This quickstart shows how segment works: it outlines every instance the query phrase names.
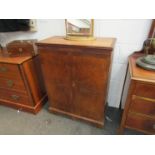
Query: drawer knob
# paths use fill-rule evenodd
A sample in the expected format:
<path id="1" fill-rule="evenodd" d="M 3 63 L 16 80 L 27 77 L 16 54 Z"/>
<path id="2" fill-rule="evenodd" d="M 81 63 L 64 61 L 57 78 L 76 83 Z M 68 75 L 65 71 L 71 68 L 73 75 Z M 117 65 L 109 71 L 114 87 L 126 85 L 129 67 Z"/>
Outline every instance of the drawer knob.
<path id="1" fill-rule="evenodd" d="M 23 49 L 21 48 L 19 48 L 19 52 L 22 53 L 23 51 Z"/>
<path id="2" fill-rule="evenodd" d="M 19 101 L 20 96 L 15 95 L 11 95 L 11 97 L 12 99 L 17 101 L 18 99 Z"/>
<path id="3" fill-rule="evenodd" d="M 72 82 L 72 87 L 75 87 L 75 82 Z"/>
<path id="4" fill-rule="evenodd" d="M 8 88 L 9 87 L 13 87 L 14 83 L 12 80 L 8 80 L 7 83 Z"/>
<path id="5" fill-rule="evenodd" d="M 7 70 L 7 68 L 5 67 L 0 67 L 0 72 L 6 72 Z"/>

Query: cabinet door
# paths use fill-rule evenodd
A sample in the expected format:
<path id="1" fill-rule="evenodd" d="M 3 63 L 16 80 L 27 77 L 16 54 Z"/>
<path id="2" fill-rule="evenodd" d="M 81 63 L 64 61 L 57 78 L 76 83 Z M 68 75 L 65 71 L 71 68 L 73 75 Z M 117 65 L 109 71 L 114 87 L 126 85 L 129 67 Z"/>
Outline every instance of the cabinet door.
<path id="1" fill-rule="evenodd" d="M 99 55 L 101 56 L 94 55 L 84 54 L 86 55 L 78 54 L 80 55 L 75 55 L 73 56 L 73 60 L 74 64 L 72 68 L 72 84 L 74 100 L 73 103 L 73 109 L 75 114 L 91 119 L 99 121 L 103 121 L 104 113 L 104 108 L 106 97 L 108 78 L 109 67 L 110 55 Z"/>
<path id="2" fill-rule="evenodd" d="M 71 72 L 70 66 L 71 68 L 70 61 L 70 56 L 68 56 L 65 52 L 57 51 L 56 49 L 44 48 L 40 52 L 42 68 L 44 78 L 47 91 L 47 92 L 49 99 L 50 108 L 54 108 L 55 109 L 64 111 L 69 112 L 71 111 L 71 107 L 70 105 L 71 101 L 70 101 L 72 96 L 71 89 L 71 79 L 70 70 Z"/>

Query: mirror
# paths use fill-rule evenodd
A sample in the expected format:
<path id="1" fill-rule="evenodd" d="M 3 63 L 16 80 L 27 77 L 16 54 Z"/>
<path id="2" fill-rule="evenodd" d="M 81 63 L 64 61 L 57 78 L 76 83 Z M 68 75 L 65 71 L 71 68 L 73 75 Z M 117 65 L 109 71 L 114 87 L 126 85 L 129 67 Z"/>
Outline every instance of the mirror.
<path id="1" fill-rule="evenodd" d="M 147 38 L 144 42 L 144 50 L 143 50 L 145 54 L 144 56 L 140 57 L 136 60 L 136 64 L 140 67 L 147 70 L 151 70 L 155 71 L 155 18 L 152 22 L 151 28 L 148 36 L 148 40 Z"/>
<path id="2" fill-rule="evenodd" d="M 92 40 L 94 39 L 93 35 L 94 29 L 94 20 L 90 19 L 67 19 L 65 20 L 66 26 L 66 39 L 73 40 Z"/>

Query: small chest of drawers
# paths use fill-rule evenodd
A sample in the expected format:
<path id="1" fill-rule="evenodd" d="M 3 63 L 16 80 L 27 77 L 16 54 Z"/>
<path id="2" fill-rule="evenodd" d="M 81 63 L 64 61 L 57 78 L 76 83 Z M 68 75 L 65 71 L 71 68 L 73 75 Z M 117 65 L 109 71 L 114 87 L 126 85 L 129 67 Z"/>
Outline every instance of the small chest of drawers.
<path id="1" fill-rule="evenodd" d="M 136 66 L 136 60 L 139 56 L 143 56 L 142 55 L 137 53 L 130 56 L 129 61 L 129 65 L 128 74 L 124 91 L 123 96 L 123 100 L 122 100 L 125 104 L 120 130 L 121 134 L 125 128 L 133 129 L 147 134 L 155 134 L 155 72 L 153 71 L 148 71 L 140 68 Z"/>
<path id="2" fill-rule="evenodd" d="M 24 57 L 8 57 L 0 56 L 0 104 L 9 106 L 17 109 L 34 113 L 36 113 L 41 109 L 42 105 L 46 100 L 47 99 L 43 81 L 42 76 L 40 65 L 40 60 L 38 54 L 36 57 L 32 57 L 28 56 Z"/>

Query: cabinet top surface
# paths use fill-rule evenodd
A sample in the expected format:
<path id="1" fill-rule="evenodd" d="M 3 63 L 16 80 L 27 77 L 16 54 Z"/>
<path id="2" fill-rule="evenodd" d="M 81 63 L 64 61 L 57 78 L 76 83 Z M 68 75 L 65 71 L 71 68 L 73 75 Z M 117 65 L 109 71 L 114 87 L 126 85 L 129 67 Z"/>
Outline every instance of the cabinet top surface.
<path id="1" fill-rule="evenodd" d="M 136 53 L 132 54 L 129 58 L 129 66 L 130 72 L 132 79 L 143 81 L 147 82 L 151 82 L 155 83 L 155 71 L 151 71 L 145 70 L 141 68 L 136 65 L 136 59 L 139 57 L 145 55 L 141 53 Z"/>
<path id="2" fill-rule="evenodd" d="M 83 41 L 76 41 L 66 40 L 64 37 L 60 36 L 54 36 L 56 37 L 51 37 L 44 40 L 42 40 L 38 42 L 37 41 L 37 45 L 64 45 L 79 46 L 89 47 L 100 48 L 113 49 L 116 39 L 114 38 L 96 38 L 95 40 Z"/>
<path id="3" fill-rule="evenodd" d="M 19 57 L 15 57 L 1 56 L 0 54 L 0 63 L 4 63 L 17 64 L 21 64 L 26 61 L 32 58 L 30 57 L 32 56 L 25 56 Z"/>

